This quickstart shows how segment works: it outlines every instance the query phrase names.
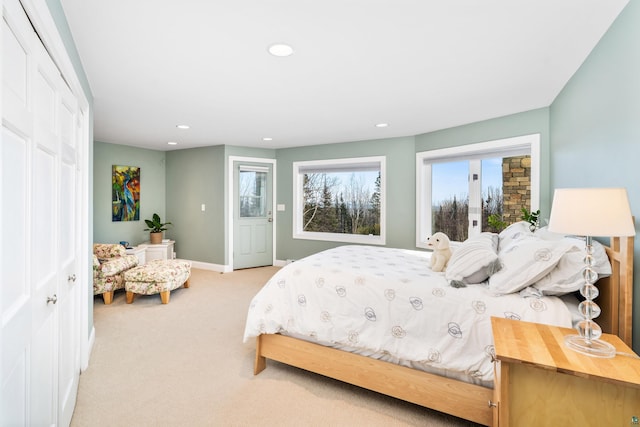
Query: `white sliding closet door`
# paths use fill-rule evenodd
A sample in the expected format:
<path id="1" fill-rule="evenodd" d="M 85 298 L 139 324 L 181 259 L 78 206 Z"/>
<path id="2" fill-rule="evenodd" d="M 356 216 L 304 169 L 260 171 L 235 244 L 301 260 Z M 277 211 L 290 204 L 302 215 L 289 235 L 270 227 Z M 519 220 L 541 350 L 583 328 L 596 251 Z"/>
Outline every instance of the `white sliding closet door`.
<path id="1" fill-rule="evenodd" d="M 2 141 L 0 152 L 2 171 L 0 200 L 2 232 L 0 255 L 0 337 L 1 341 L 0 360 L 0 425 L 69 425 L 75 402 L 80 369 L 80 322 L 79 249 L 80 245 L 79 196 L 78 138 L 80 125 L 77 102 L 32 27 L 18 0 L 3 0 L 2 67 Z"/>

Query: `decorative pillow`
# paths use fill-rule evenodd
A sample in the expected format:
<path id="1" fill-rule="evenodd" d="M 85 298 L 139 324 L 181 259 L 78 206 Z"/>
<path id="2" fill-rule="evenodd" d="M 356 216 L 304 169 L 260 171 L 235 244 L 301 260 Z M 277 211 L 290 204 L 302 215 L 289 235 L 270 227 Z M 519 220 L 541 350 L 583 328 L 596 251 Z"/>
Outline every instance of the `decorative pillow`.
<path id="1" fill-rule="evenodd" d="M 498 241 L 498 235 L 494 233 L 487 232 L 468 239 L 455 249 L 445 271 L 445 277 L 453 287 L 463 287 L 467 284 L 477 284 L 483 282 L 501 268 L 497 253 Z"/>
<path id="2" fill-rule="evenodd" d="M 521 221 L 510 225 L 499 233 L 499 242 L 498 247 L 499 251 L 503 251 L 503 249 L 507 247 L 516 241 L 526 238 L 530 238 L 534 233 L 529 229 L 530 224 L 525 221 Z"/>
<path id="3" fill-rule="evenodd" d="M 502 295 L 516 292 L 538 281 L 552 270 L 558 263 L 563 255 L 574 247 L 575 243 L 565 239 L 559 240 L 545 240 L 537 238 L 532 235 L 530 237 L 514 240 L 508 245 L 499 250 L 499 259 L 502 264 L 502 269 L 489 278 L 489 289 L 495 295 Z"/>
<path id="4" fill-rule="evenodd" d="M 539 290 L 545 295 L 561 295 L 573 292 L 579 290 L 584 283 L 582 272 L 585 266 L 584 261 L 585 254 L 584 239 L 569 237 L 564 237 L 563 239 L 573 243 L 575 246 L 564 254 L 554 269 L 532 285 Z M 606 277 L 612 274 L 611 265 L 603 245 L 599 242 L 592 240 L 594 263 L 593 270 L 597 272 L 599 277 Z"/>

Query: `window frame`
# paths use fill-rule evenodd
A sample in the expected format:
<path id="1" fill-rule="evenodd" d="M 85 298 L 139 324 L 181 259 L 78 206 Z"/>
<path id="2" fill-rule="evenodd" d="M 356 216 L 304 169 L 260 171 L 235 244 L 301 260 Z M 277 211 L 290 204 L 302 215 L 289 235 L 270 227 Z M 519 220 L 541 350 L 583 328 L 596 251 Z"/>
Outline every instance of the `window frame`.
<path id="1" fill-rule="evenodd" d="M 365 157 L 300 161 L 293 162 L 293 235 L 293 239 L 299 239 L 325 241 L 377 245 L 386 245 L 386 156 Z M 302 230 L 304 205 L 303 186 L 303 175 L 313 170 L 329 173 L 334 172 L 348 172 L 351 168 L 355 172 L 359 169 L 369 168 L 376 164 L 380 168 L 380 235 L 368 235 L 322 232 L 311 232 Z"/>
<path id="2" fill-rule="evenodd" d="M 432 198 L 431 175 L 431 164 L 438 162 L 450 162 L 458 160 L 465 160 L 469 161 L 492 157 L 504 157 L 527 154 L 531 156 L 531 211 L 539 210 L 540 198 L 540 134 L 527 135 L 459 146 L 420 152 L 416 152 L 416 248 L 427 248 L 427 238 L 434 233 L 431 228 L 432 220 Z M 469 231 L 469 237 L 480 233 L 482 231 L 478 228 Z M 470 188 L 470 198 L 472 197 Z"/>

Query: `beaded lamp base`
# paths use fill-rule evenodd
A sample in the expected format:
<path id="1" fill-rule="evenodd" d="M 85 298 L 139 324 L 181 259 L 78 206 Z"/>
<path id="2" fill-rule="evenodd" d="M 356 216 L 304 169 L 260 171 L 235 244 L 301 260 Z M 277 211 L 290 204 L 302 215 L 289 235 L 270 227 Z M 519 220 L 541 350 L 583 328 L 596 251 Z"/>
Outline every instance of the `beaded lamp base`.
<path id="1" fill-rule="evenodd" d="M 594 357 L 607 358 L 611 358 L 615 356 L 616 352 L 615 348 L 610 344 L 604 341 L 596 339 L 588 340 L 586 338 L 579 335 L 569 335 L 565 337 L 565 344 L 570 348 L 575 351 Z"/>

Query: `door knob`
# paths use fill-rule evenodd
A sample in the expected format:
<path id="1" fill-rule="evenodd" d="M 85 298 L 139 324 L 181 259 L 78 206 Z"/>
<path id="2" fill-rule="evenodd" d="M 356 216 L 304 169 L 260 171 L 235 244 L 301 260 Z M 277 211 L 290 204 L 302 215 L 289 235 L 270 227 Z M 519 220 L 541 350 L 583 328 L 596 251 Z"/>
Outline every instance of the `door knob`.
<path id="1" fill-rule="evenodd" d="M 73 274 L 69 276 L 68 277 L 68 281 L 73 282 L 77 281 L 76 280 L 76 276 L 77 275 Z"/>
<path id="2" fill-rule="evenodd" d="M 56 304 L 57 300 L 57 295 L 55 294 L 51 297 L 47 297 L 47 304 L 51 303 Z"/>
<path id="3" fill-rule="evenodd" d="M 272 218 L 268 218 L 268 222 L 273 222 L 273 219 Z"/>

